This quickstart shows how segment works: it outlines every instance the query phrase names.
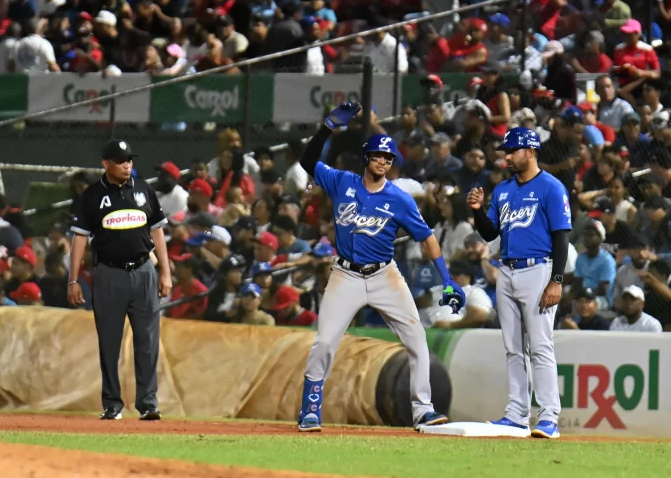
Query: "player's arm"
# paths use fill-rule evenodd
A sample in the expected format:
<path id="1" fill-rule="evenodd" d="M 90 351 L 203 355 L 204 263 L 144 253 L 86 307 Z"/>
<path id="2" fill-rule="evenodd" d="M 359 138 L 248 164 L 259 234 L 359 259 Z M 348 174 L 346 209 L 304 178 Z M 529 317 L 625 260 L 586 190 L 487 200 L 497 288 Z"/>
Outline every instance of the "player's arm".
<path id="1" fill-rule="evenodd" d="M 70 250 L 70 270 L 67 290 L 68 300 L 73 306 L 78 306 L 84 303 L 84 298 L 82 289 L 78 282 L 80 270 L 83 259 L 89 238 L 93 229 L 93 215 L 90 205 L 94 202 L 91 198 L 90 191 L 85 191 L 78 205 L 76 214 L 71 229 L 74 234 Z"/>
<path id="2" fill-rule="evenodd" d="M 551 232 L 552 242 L 552 252 L 551 257 L 553 262 L 552 273 L 552 277 L 559 275 L 563 276 L 565 267 L 567 261 L 568 253 L 569 236 L 570 230 L 567 229 L 563 230 L 559 230 Z"/>
<path id="3" fill-rule="evenodd" d="M 322 156 L 322 151 L 326 142 L 330 136 L 333 130 L 348 123 L 361 111 L 361 105 L 357 102 L 352 103 L 343 103 L 330 112 L 324 123 L 316 134 L 311 139 L 307 145 L 300 159 L 300 164 L 306 172 L 316 179 L 316 166 L 318 162 L 318 158 Z"/>
<path id="4" fill-rule="evenodd" d="M 473 188 L 468 194 L 467 199 L 467 203 L 473 210 L 475 226 L 478 232 L 486 242 L 491 242 L 499 236 L 498 221 L 498 207 L 495 200 L 496 196 L 493 192 L 489 212 L 486 214 L 482 206 L 484 201 L 484 193 L 483 188 Z"/>
<path id="5" fill-rule="evenodd" d="M 325 144 L 332 132 L 330 128 L 324 124 L 311 139 L 306 146 L 300 159 L 300 163 L 303 168 L 310 176 L 315 177 L 315 168 L 319 157 L 320 157 Z"/>
<path id="6" fill-rule="evenodd" d="M 571 228 L 571 214 L 568 199 L 568 194 L 565 188 L 560 186 L 555 186 L 547 192 L 547 202 L 544 206 L 548 221 L 552 243 L 552 250 L 551 254 L 552 264 L 551 278 L 542 295 L 540 306 L 544 308 L 553 306 L 559 303 L 561 297 L 562 289 L 561 281 L 556 281 L 557 276 L 563 276 L 568 256 L 569 235 Z"/>

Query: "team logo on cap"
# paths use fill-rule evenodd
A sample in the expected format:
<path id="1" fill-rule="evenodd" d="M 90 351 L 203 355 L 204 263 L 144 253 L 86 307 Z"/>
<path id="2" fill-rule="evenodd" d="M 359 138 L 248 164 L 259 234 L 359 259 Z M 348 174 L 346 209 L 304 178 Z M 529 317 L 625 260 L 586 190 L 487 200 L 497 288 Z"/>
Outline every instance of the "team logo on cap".
<path id="1" fill-rule="evenodd" d="M 131 209 L 127 209 L 123 210 L 119 210 L 108 214 L 103 218 L 102 223 L 103 228 L 107 229 L 120 230 L 131 229 L 141 227 L 147 224 L 147 216 L 143 211 Z"/>
<path id="2" fill-rule="evenodd" d="M 143 192 L 138 192 L 134 194 L 134 198 L 137 205 L 141 207 L 146 204 L 146 197 Z"/>
<path id="3" fill-rule="evenodd" d="M 124 141 L 120 141 L 118 145 L 120 149 L 125 150 L 127 149 L 127 145 Z"/>

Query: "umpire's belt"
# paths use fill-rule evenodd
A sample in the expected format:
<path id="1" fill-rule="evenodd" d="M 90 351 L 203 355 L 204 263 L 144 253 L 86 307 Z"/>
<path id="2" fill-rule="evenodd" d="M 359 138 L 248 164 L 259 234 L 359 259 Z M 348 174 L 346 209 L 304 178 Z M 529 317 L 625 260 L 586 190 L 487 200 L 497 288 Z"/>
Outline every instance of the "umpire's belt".
<path id="1" fill-rule="evenodd" d="M 531 258 L 529 259 L 505 259 L 501 261 L 504 265 L 509 267 L 512 269 L 522 269 L 540 264 L 543 264 L 549 261 L 545 258 Z"/>
<path id="2" fill-rule="evenodd" d="M 344 268 L 359 274 L 366 276 L 372 274 L 376 272 L 387 265 L 391 263 L 391 260 L 385 262 L 379 263 L 375 263 L 363 265 L 352 263 L 339 257 L 336 261 L 338 265 Z"/>
<path id="3" fill-rule="evenodd" d="M 149 260 L 149 255 L 146 255 L 138 260 L 129 262 L 115 261 L 99 260 L 98 263 L 103 264 L 109 267 L 122 269 L 126 271 L 131 271 L 137 269 Z"/>

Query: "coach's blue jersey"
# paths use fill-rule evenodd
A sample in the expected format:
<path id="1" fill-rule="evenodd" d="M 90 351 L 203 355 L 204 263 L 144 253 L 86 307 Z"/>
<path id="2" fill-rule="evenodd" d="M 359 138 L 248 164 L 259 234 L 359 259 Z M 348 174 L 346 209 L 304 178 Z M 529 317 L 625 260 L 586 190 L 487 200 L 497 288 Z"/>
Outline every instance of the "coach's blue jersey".
<path id="1" fill-rule="evenodd" d="M 432 233 L 420 214 L 416 204 L 411 196 L 388 180 L 380 192 L 372 193 L 366 189 L 361 176 L 348 172 L 333 169 L 322 162 L 318 162 L 315 168 L 315 183 L 326 191 L 333 203 L 336 238 L 336 250 L 341 257 L 357 264 L 365 264 L 390 261 L 394 254 L 393 242 L 396 238 L 399 227 L 407 231 L 414 240 L 420 242 L 429 237 Z"/>
<path id="2" fill-rule="evenodd" d="M 493 191 L 487 215 L 501 235 L 501 259 L 524 259 L 549 257 L 552 251 L 551 231 L 571 230 L 571 211 L 566 189 L 560 181 L 549 173 L 543 171 L 529 182 L 519 185 L 514 177 L 500 183 Z"/>

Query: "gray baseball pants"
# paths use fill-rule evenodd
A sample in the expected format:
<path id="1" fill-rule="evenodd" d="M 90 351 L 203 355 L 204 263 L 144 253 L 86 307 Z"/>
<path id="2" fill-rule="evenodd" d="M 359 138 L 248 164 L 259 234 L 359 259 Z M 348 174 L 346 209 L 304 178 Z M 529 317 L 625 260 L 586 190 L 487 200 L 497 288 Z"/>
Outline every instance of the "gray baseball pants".
<path id="1" fill-rule="evenodd" d="M 553 334 L 554 319 L 557 306 L 541 310 L 540 304 L 542 295 L 551 277 L 552 263 L 545 263 L 522 269 L 513 270 L 508 266 L 502 265 L 499 271 L 496 288 L 498 313 L 506 352 L 509 395 L 505 416 L 517 424 L 529 425 L 531 405 L 532 379 L 531 370 L 533 370 L 533 387 L 539 407 L 539 420 L 547 420 L 557 423 L 560 410 L 557 369 L 554 351 Z M 530 360 L 526 349 L 530 349 Z"/>
<path id="2" fill-rule="evenodd" d="M 378 310 L 392 331 L 399 337 L 409 354 L 410 386 L 413 420 L 416 425 L 424 414 L 434 410 L 431 400 L 430 373 L 430 356 L 424 328 L 420 322 L 418 311 L 408 286 L 398 269 L 396 263 L 392 262 L 371 275 L 365 276 L 345 269 L 334 263 L 320 308 L 317 333 L 307 361 L 306 375 L 309 380 L 318 381 L 327 378 L 331 370 L 338 346 L 342 338 L 355 315 L 362 307 L 368 305 Z"/>
<path id="3" fill-rule="evenodd" d="M 100 364 L 102 376 L 102 400 L 103 408 L 114 407 L 120 410 L 124 407 L 121 395 L 118 366 L 126 314 L 128 316 L 133 333 L 134 358 L 136 385 L 136 396 L 135 407 L 138 412 L 142 413 L 150 407 L 157 407 L 157 367 L 160 338 L 160 317 L 157 273 L 150 260 L 137 269 L 128 271 L 98 263 L 93 270 L 92 301 L 99 346 Z"/>

